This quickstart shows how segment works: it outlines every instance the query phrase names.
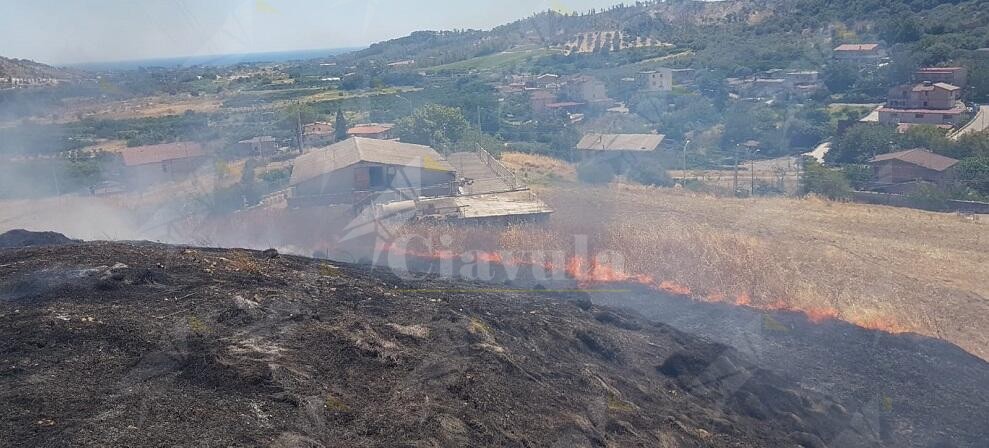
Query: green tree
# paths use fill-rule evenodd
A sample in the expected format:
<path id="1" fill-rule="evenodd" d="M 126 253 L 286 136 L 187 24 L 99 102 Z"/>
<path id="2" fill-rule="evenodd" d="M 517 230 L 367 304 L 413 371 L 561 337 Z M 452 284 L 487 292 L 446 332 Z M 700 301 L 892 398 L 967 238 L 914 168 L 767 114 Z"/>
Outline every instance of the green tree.
<path id="1" fill-rule="evenodd" d="M 410 115 L 399 120 L 396 126 L 397 135 L 404 142 L 428 145 L 438 148 L 448 148 L 451 144 L 460 140 L 468 128 L 468 124 L 463 114 L 459 109 L 433 104 L 428 104 L 418 108 Z"/>
<path id="2" fill-rule="evenodd" d="M 852 190 L 848 181 L 841 172 L 829 169 L 820 164 L 817 160 L 811 157 L 805 157 L 803 165 L 803 174 L 801 178 L 801 193 L 805 195 L 812 193 L 834 200 L 847 199 L 851 196 Z"/>
<path id="3" fill-rule="evenodd" d="M 989 156 L 981 156 L 962 160 L 955 168 L 958 180 L 962 186 L 972 189 L 982 196 L 989 196 Z"/>
<path id="4" fill-rule="evenodd" d="M 338 107 L 336 114 L 334 129 L 335 139 L 338 141 L 346 139 L 348 134 L 347 133 L 349 127 L 345 117 L 341 109 Z"/>
<path id="5" fill-rule="evenodd" d="M 890 152 L 894 147 L 896 135 L 894 129 L 890 126 L 867 124 L 860 124 L 850 128 L 832 144 L 831 148 L 825 157 L 829 163 L 864 163 L 876 155 Z"/>
<path id="6" fill-rule="evenodd" d="M 846 63 L 837 63 L 826 66 L 822 73 L 822 80 L 829 90 L 836 93 L 843 93 L 849 91 L 856 83 L 860 77 L 858 68 L 853 65 Z"/>

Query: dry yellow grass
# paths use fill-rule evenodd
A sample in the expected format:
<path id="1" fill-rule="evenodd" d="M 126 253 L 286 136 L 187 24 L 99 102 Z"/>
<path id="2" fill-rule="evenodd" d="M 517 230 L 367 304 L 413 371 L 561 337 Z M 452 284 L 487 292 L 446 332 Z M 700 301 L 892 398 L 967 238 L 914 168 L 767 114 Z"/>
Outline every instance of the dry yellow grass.
<path id="1" fill-rule="evenodd" d="M 427 229 L 429 233 L 442 231 L 455 237 L 454 248 L 489 250 L 572 250 L 573 235 L 588 235 L 592 251 L 603 249 L 616 250 L 625 257 L 625 270 L 689 288 L 699 298 L 745 302 L 765 308 L 787 307 L 832 314 L 863 326 L 915 332 L 948 340 L 987 360 L 989 357 L 989 245 L 988 222 L 970 220 L 957 215 L 869 205 L 831 202 L 813 198 L 721 198 L 676 190 L 626 185 L 590 187 L 569 183 L 536 187 L 536 191 L 556 212 L 548 223 L 513 226 L 499 233 L 484 229 L 459 228 Z M 524 165 L 526 156 L 512 155 L 509 166 Z"/>

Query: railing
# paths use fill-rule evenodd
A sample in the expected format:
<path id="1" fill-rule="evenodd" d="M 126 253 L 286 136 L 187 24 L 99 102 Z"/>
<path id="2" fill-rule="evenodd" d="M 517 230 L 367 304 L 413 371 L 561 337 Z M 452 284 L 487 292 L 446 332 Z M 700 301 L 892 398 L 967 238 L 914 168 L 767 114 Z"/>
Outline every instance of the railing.
<path id="1" fill-rule="evenodd" d="M 476 151 L 479 157 L 485 165 L 489 167 L 489 169 L 508 184 L 512 191 L 523 190 L 528 188 L 524 183 L 520 181 L 514 173 L 502 164 L 487 151 L 478 144 L 476 146 Z"/>

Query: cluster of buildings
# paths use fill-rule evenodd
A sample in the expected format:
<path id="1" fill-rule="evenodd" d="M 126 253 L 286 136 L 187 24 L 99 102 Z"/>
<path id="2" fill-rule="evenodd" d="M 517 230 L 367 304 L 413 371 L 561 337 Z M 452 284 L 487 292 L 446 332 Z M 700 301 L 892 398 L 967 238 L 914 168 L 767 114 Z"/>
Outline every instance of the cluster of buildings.
<path id="1" fill-rule="evenodd" d="M 26 78 L 7 76 L 0 76 L 0 89 L 7 88 L 41 87 L 50 86 L 55 86 L 59 84 L 61 80 L 54 78 L 37 77 L 31 78 Z"/>
<path id="2" fill-rule="evenodd" d="M 503 95 L 526 94 L 532 114 L 537 116 L 558 113 L 567 115 L 572 122 L 580 121 L 586 109 L 614 110 L 621 109 L 621 105 L 609 96 L 604 82 L 592 76 L 585 75 L 565 76 L 549 73 L 537 75 L 509 75 L 502 84 L 497 85 L 496 89 Z M 643 71 L 622 80 L 634 84 L 636 90 L 643 92 L 673 91 L 674 87 L 691 85 L 693 81 L 694 70 L 690 69 L 658 68 L 654 70 Z"/>
<path id="3" fill-rule="evenodd" d="M 819 71 L 809 70 L 794 70 L 790 71 L 779 69 L 774 69 L 746 78 L 728 78 L 726 82 L 730 92 L 740 98 L 777 98 L 792 97 L 803 98 L 818 92 L 823 86 Z"/>

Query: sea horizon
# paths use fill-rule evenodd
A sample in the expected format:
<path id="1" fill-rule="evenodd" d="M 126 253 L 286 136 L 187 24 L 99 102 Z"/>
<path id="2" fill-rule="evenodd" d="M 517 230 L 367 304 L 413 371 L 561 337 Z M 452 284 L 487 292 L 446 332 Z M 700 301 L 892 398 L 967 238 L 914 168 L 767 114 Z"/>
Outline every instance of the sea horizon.
<path id="1" fill-rule="evenodd" d="M 229 54 L 186 56 L 114 61 L 103 61 L 63 64 L 58 65 L 63 67 L 90 70 L 133 70 L 143 67 L 163 67 L 167 68 L 201 66 L 220 67 L 248 63 L 282 62 L 313 59 L 338 55 L 362 49 L 367 47 L 344 47 L 340 48 L 313 49 Z"/>

